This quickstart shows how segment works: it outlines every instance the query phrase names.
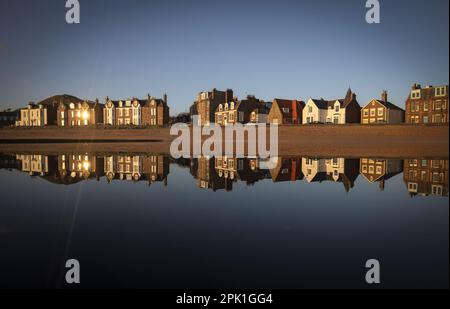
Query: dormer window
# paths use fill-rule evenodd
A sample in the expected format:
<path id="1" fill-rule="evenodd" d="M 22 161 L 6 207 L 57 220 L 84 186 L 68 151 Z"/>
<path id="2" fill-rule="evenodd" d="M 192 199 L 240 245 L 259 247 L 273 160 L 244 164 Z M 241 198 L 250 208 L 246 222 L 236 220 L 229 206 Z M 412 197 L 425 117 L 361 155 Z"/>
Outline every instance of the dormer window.
<path id="1" fill-rule="evenodd" d="M 445 86 L 441 87 L 436 87 L 435 90 L 435 96 L 437 97 L 446 96 L 447 94 L 447 90 Z"/>
<path id="2" fill-rule="evenodd" d="M 284 114 L 285 113 L 286 114 L 290 112 L 290 109 L 285 107 L 286 108 L 282 108 Z"/>
<path id="3" fill-rule="evenodd" d="M 421 97 L 421 90 L 419 89 L 417 90 L 415 90 L 411 92 L 411 99 L 420 99 Z"/>
<path id="4" fill-rule="evenodd" d="M 235 107 L 235 103 L 233 102 L 231 102 L 230 106 L 230 110 L 231 108 L 233 110 Z"/>
<path id="5" fill-rule="evenodd" d="M 335 112 L 339 112 L 340 111 L 340 107 L 337 103 L 337 105 L 335 105 Z"/>
<path id="6" fill-rule="evenodd" d="M 219 106 L 219 111 L 223 111 L 223 106 L 221 103 Z"/>
<path id="7" fill-rule="evenodd" d="M 229 106 L 227 102 L 225 105 L 225 109 L 226 111 L 229 110 Z"/>
<path id="8" fill-rule="evenodd" d="M 75 109 L 75 104 L 71 103 L 70 104 L 70 109 Z"/>

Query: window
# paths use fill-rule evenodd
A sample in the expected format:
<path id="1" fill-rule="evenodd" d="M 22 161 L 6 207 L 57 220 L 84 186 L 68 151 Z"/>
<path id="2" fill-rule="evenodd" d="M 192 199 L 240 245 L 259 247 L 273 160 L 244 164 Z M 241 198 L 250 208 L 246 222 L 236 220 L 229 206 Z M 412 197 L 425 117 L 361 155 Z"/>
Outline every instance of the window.
<path id="1" fill-rule="evenodd" d="M 308 108 L 308 112 L 311 113 L 313 112 L 313 109 L 310 105 Z"/>
<path id="2" fill-rule="evenodd" d="M 428 124 L 429 122 L 429 116 L 423 116 L 423 122 L 424 124 Z"/>
<path id="3" fill-rule="evenodd" d="M 378 108 L 378 116 L 383 116 L 384 114 L 384 109 L 382 108 Z"/>
<path id="4" fill-rule="evenodd" d="M 411 92 L 411 99 L 420 99 L 421 97 L 421 90 L 419 89 L 417 90 L 415 90 Z"/>
<path id="5" fill-rule="evenodd" d="M 441 123 L 442 121 L 442 119 L 441 115 L 437 114 L 439 115 L 434 115 L 434 123 Z"/>
<path id="6" fill-rule="evenodd" d="M 435 102 L 435 110 L 439 110 L 438 111 L 442 109 L 442 101 L 438 100 L 436 101 Z"/>
<path id="7" fill-rule="evenodd" d="M 369 115 L 369 110 L 365 109 L 364 108 L 363 115 L 366 117 L 370 116 Z"/>
<path id="8" fill-rule="evenodd" d="M 435 96 L 446 96 L 446 88 L 445 86 L 443 87 L 436 87 L 435 90 Z"/>
<path id="9" fill-rule="evenodd" d="M 64 119 L 65 118 L 65 114 L 62 110 L 61 114 L 61 118 Z"/>
<path id="10" fill-rule="evenodd" d="M 290 109 L 288 108 L 282 108 L 284 114 L 285 113 L 289 113 L 290 111 Z"/>
<path id="11" fill-rule="evenodd" d="M 442 186 L 434 186 L 436 185 L 432 186 L 432 194 L 435 195 L 443 195 L 443 191 Z"/>
<path id="12" fill-rule="evenodd" d="M 376 115 L 376 109 L 370 109 L 370 116 L 375 117 Z"/>
<path id="13" fill-rule="evenodd" d="M 429 109 L 429 103 L 428 102 L 424 102 L 423 106 L 423 110 L 426 111 L 430 110 Z"/>
<path id="14" fill-rule="evenodd" d="M 337 114 L 340 110 L 340 107 L 341 106 L 337 105 L 335 107 L 335 111 Z"/>

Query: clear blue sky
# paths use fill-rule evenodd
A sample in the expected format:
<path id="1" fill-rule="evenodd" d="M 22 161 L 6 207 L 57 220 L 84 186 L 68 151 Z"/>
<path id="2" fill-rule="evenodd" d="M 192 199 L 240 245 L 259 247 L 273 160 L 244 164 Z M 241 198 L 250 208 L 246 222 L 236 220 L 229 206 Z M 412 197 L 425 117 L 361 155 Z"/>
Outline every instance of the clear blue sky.
<path id="1" fill-rule="evenodd" d="M 344 96 L 349 85 L 357 93 L 361 106 L 373 97 L 379 97 L 382 89 L 389 90 L 391 102 L 403 106 L 411 84 L 449 84 L 449 0 L 381 0 L 381 25 L 370 25 L 365 22 L 365 0 L 307 0 L 303 1 L 229 0 L 168 0 L 160 1 L 126 0 L 121 1 L 81 0 L 81 25 L 69 25 L 65 23 L 65 0 L 0 0 L 0 109 L 23 106 L 30 100 L 38 101 L 52 95 L 66 93 L 88 99 L 143 97 L 148 93 L 159 97 L 167 91 L 172 114 L 188 110 L 200 90 L 233 88 L 240 98 L 250 93 L 269 101 L 275 97 L 307 99 L 311 97 L 336 98 Z"/>

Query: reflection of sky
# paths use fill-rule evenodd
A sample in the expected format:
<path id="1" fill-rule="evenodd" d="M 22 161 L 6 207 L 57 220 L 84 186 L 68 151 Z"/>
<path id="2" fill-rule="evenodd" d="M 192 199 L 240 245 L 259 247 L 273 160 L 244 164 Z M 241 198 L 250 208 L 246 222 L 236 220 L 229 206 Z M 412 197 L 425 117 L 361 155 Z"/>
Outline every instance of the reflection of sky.
<path id="1" fill-rule="evenodd" d="M 364 262 L 370 258 L 378 258 L 382 262 L 384 287 L 448 286 L 448 198 L 410 198 L 401 174 L 388 180 L 384 192 L 380 192 L 377 183 L 371 185 L 361 176 L 356 181 L 355 188 L 346 193 L 342 184 L 329 182 L 309 184 L 305 181 L 274 183 L 270 180 L 263 180 L 250 187 L 241 182 L 234 184 L 232 192 L 200 190 L 188 170 L 171 164 L 168 187 L 161 182 L 148 187 L 145 181 L 137 183 L 118 181 L 107 184 L 106 179 L 85 181 L 71 186 L 55 185 L 38 178 L 31 178 L 25 173 L 0 171 L 2 204 L 0 208 L 0 232 L 3 253 L 0 259 L 1 286 L 8 282 L 21 286 L 29 284 L 54 286 L 58 281 L 53 276 L 58 274 L 55 265 L 68 256 L 80 258 L 83 269 L 83 282 L 88 286 L 104 285 L 118 287 L 138 286 L 155 287 L 364 287 Z M 34 260 L 18 265 L 24 256 L 33 256 Z"/>

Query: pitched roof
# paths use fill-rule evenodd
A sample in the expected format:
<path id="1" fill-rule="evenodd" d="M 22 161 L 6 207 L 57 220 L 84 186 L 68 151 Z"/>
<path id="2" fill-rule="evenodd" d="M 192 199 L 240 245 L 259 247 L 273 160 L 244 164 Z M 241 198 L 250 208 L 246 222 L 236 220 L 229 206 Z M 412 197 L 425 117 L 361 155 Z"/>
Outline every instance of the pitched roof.
<path id="1" fill-rule="evenodd" d="M 401 108 L 390 102 L 386 101 L 379 100 L 377 99 L 373 99 L 376 101 L 387 108 L 390 109 L 402 111 L 403 111 L 405 110 Z"/>
<path id="2" fill-rule="evenodd" d="M 43 100 L 36 104 L 34 105 L 52 106 L 56 106 L 61 103 L 67 104 L 74 103 L 78 103 L 83 101 L 83 100 L 77 97 L 65 94 L 61 95 L 56 95 Z"/>
<path id="3" fill-rule="evenodd" d="M 321 99 L 311 99 L 312 102 L 320 109 L 328 109 L 329 103 L 330 102 L 332 101 L 328 101 Z"/>

